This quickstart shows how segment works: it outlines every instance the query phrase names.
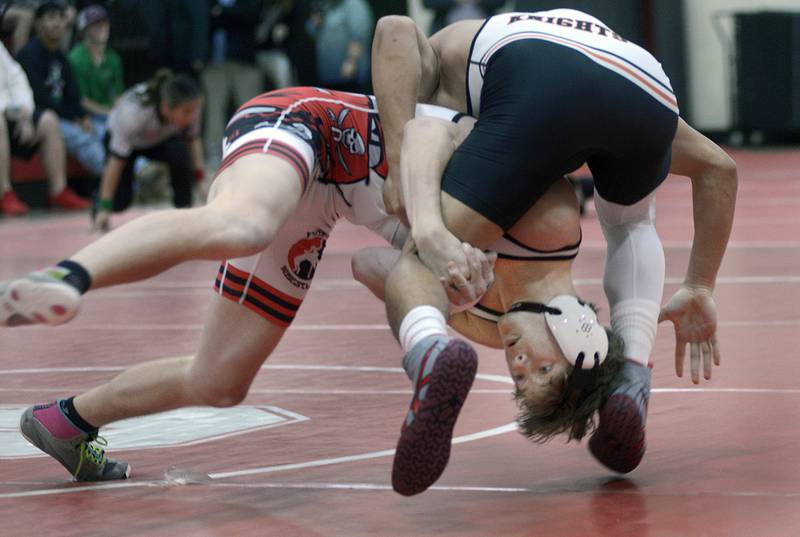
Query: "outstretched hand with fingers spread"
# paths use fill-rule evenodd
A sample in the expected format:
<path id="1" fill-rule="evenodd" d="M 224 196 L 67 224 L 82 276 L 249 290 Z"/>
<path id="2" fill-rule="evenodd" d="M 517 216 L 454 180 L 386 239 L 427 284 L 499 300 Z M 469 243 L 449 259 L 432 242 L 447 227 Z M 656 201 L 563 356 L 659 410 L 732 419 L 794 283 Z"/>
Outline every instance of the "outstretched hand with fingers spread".
<path id="1" fill-rule="evenodd" d="M 690 349 L 691 376 L 693 384 L 699 384 L 700 365 L 702 360 L 704 378 L 710 381 L 712 374 L 712 364 L 719 366 L 721 361 L 719 347 L 716 336 L 717 324 L 716 306 L 710 289 L 682 286 L 661 309 L 658 322 L 667 320 L 673 323 L 676 337 L 675 368 L 678 378 L 683 376 L 686 347 L 688 342 Z"/>

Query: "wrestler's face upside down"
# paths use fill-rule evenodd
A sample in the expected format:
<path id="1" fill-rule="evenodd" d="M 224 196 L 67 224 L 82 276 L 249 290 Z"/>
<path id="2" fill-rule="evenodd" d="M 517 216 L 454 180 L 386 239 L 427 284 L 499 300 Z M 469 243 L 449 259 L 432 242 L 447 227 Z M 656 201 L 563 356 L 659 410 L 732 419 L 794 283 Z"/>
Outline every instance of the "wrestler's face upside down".
<path id="1" fill-rule="evenodd" d="M 503 315 L 497 325 L 504 348 L 507 365 L 515 386 L 514 395 L 520 409 L 518 420 L 522 433 L 537 442 L 544 442 L 561 433 L 567 434 L 569 440 L 580 439 L 591 430 L 595 423 L 597 411 L 609 393 L 624 362 L 622 343 L 619 337 L 605 328 L 609 343 L 607 356 L 600 366 L 592 370 L 578 370 L 568 361 L 546 323 L 544 315 L 526 312 L 517 312 Z"/>

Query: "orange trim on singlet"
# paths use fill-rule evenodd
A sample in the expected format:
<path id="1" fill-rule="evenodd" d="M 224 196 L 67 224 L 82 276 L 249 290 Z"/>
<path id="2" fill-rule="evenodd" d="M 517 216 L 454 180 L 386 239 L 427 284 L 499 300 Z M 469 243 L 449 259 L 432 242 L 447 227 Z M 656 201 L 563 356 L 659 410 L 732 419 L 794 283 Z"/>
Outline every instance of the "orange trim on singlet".
<path id="1" fill-rule="evenodd" d="M 281 328 L 288 328 L 294 318 L 287 322 L 270 314 L 269 312 L 248 301 L 240 302 L 240 297 L 234 295 L 223 289 L 219 294 L 225 298 L 241 305 L 273 324 Z M 219 292 L 218 288 L 215 289 Z"/>
<path id="2" fill-rule="evenodd" d="M 282 314 L 293 318 L 296 314 L 297 309 L 291 309 L 278 303 L 270 296 L 253 287 L 254 283 L 259 287 L 263 287 L 263 283 L 251 282 L 247 289 L 246 295 L 251 296 L 262 302 L 267 306 L 274 309 L 278 312 Z M 231 281 L 228 277 L 223 283 L 223 285 L 240 294 L 239 299 L 242 293 L 246 285 Z"/>
<path id="3" fill-rule="evenodd" d="M 667 93 L 642 76 L 623 64 L 590 48 L 589 46 L 566 38 L 533 32 L 532 35 L 522 34 L 517 34 L 509 36 L 495 44 L 490 50 L 492 55 L 503 46 L 511 42 L 526 39 L 538 39 L 553 42 L 571 48 L 578 50 L 602 62 L 606 63 L 624 71 L 640 82 L 640 86 L 645 86 L 644 90 L 656 94 L 669 104 L 673 109 L 678 109 L 678 104 L 674 95 Z M 613 54 L 607 51 L 606 54 Z"/>
<path id="4" fill-rule="evenodd" d="M 256 276 L 253 276 L 251 282 L 256 284 L 283 300 L 298 307 L 302 304 L 302 300 L 282 292 Z M 238 277 L 246 279 L 250 277 L 250 273 L 243 271 L 228 263 L 226 271 Z"/>
<path id="5" fill-rule="evenodd" d="M 225 263 L 221 266 L 214 284 L 214 289 L 225 298 L 242 305 L 272 323 L 283 328 L 288 327 L 294 319 L 302 300 L 286 295 L 253 275 L 243 299 L 243 293 L 249 274 L 234 267 L 228 263 L 226 268 Z M 243 282 L 236 282 L 231 278 L 235 278 Z M 280 300 L 287 304 L 279 304 Z"/>

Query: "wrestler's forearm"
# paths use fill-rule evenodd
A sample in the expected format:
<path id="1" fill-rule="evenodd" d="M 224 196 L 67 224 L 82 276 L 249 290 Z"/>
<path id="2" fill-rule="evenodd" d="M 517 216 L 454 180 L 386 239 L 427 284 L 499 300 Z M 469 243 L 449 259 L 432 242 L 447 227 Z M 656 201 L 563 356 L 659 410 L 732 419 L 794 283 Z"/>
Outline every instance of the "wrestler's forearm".
<path id="1" fill-rule="evenodd" d="M 738 181 L 735 167 L 715 171 L 692 179 L 692 185 L 694 224 L 694 235 L 688 268 L 684 283 L 687 287 L 699 287 L 713 290 L 719 268 L 726 250 L 733 222 Z"/>
<path id="2" fill-rule="evenodd" d="M 121 175 L 126 164 L 126 161 L 112 155 L 109 155 L 101 180 L 99 191 L 101 201 L 114 200 Z"/>
<path id="3" fill-rule="evenodd" d="M 673 157 L 670 172 L 690 177 L 692 182 L 694 223 L 694 238 L 685 282 L 686 286 L 713 289 L 718 271 L 728 243 L 733 221 L 738 180 L 735 162 L 718 146 L 690 126 L 680 118 L 672 148 Z"/>
<path id="4" fill-rule="evenodd" d="M 432 92 L 436 84 L 429 79 L 434 76 L 431 70 L 425 68 L 426 60 L 429 65 L 432 53 L 425 37 L 410 18 L 398 16 L 388 16 L 380 19 L 376 26 L 372 50 L 372 76 L 374 92 L 377 100 L 390 168 L 399 164 L 404 125 L 414 117 L 417 99 L 424 101 Z"/>
<path id="5" fill-rule="evenodd" d="M 441 177 L 455 148 L 456 125 L 438 118 L 415 118 L 406 125 L 401 154 L 401 178 L 402 190 L 411 227 L 412 236 L 418 241 L 444 229 L 441 205 Z"/>

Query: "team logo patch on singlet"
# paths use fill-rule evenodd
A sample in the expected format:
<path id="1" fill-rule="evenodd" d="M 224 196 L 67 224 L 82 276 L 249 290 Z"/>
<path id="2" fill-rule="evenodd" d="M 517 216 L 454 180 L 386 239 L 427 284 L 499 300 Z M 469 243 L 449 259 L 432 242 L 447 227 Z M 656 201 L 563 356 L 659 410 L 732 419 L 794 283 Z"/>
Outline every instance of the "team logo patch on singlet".
<path id="1" fill-rule="evenodd" d="M 388 174 L 388 167 L 383 148 L 382 135 L 376 112 L 368 111 L 371 103 L 365 96 L 362 102 L 347 102 L 325 103 L 325 118 L 323 136 L 328 137 L 330 153 L 323 157 L 323 173 L 320 180 L 324 183 L 351 184 L 369 180 L 371 170 L 383 178 Z M 349 99 L 355 101 L 354 96 Z"/>
<path id="2" fill-rule="evenodd" d="M 338 116 L 329 108 L 327 112 L 329 118 L 333 123 L 331 130 L 332 139 L 335 144 L 335 148 L 336 158 L 339 164 L 347 174 L 351 174 L 350 168 L 345 157 L 346 154 L 358 157 L 365 155 L 366 149 L 365 143 L 363 138 L 354 126 L 348 127 L 346 123 L 347 116 L 350 114 L 350 109 L 345 108 L 340 111 Z"/>
<path id="3" fill-rule="evenodd" d="M 322 256 L 326 243 L 327 235 L 321 230 L 307 233 L 306 238 L 301 239 L 292 245 L 287 255 L 287 264 L 281 267 L 281 271 L 291 284 L 300 289 L 308 289 L 315 272 L 316 267 Z"/>
<path id="4" fill-rule="evenodd" d="M 383 135 L 374 101 L 369 96 L 326 90 L 319 88 L 288 88 L 259 95 L 243 105 L 232 118 L 227 126 L 223 143 L 226 159 L 237 158 L 249 152 L 260 152 L 271 138 L 267 131 L 274 128 L 290 133 L 308 144 L 313 151 L 318 171 L 317 181 L 324 183 L 342 185 L 350 185 L 369 181 L 372 173 L 384 179 L 388 174 L 388 165 L 383 144 Z M 264 136 L 243 144 L 240 139 L 260 130 L 264 131 Z M 271 141 L 269 147 L 279 154 L 283 150 L 277 146 L 279 142 Z"/>

